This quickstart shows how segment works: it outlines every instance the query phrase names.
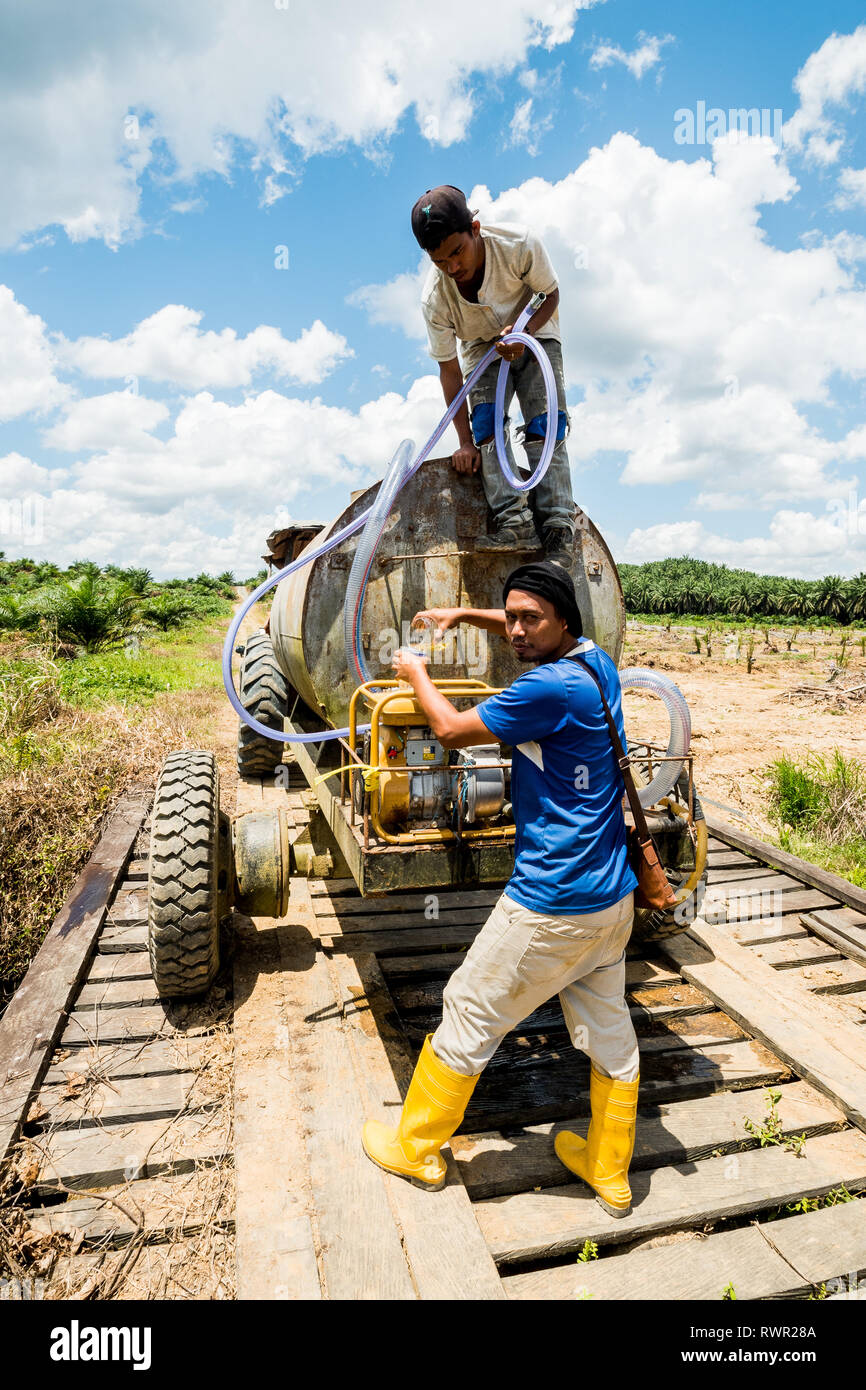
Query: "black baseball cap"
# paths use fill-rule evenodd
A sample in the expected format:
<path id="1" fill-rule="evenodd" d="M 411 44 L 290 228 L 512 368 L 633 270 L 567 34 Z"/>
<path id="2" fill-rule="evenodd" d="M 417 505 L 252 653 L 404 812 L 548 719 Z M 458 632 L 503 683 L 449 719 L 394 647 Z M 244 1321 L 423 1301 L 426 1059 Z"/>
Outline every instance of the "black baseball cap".
<path id="1" fill-rule="evenodd" d="M 411 214 L 412 231 L 420 246 L 427 251 L 433 250 L 454 233 L 470 231 L 474 217 L 468 206 L 465 195 L 460 189 L 449 185 L 442 185 L 428 190 L 416 201 Z"/>

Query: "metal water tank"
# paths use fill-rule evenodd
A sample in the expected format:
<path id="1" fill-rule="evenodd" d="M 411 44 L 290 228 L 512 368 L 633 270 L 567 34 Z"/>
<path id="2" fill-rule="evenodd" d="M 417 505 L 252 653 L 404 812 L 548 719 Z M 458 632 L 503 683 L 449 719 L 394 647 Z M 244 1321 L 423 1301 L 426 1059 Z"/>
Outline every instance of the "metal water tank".
<path id="1" fill-rule="evenodd" d="M 411 619 L 420 609 L 436 607 L 502 608 L 502 582 L 514 567 L 542 556 L 542 552 L 489 553 L 475 549 L 488 530 L 488 512 L 479 475 L 456 474 L 448 458 L 428 460 L 398 495 L 373 563 L 363 609 L 363 649 L 372 677 L 390 676 L 393 650 L 407 641 Z M 277 659 L 288 680 L 310 709 L 336 727 L 346 724 L 349 699 L 357 683 L 348 663 L 343 634 L 343 600 L 358 535 L 279 583 L 272 606 L 270 632 Z M 573 578 L 586 636 L 591 637 L 619 663 L 625 627 L 625 608 L 617 569 L 601 535 L 586 515 L 578 511 Z M 508 686 L 523 669 L 507 642 L 463 625 L 452 633 L 444 651 L 434 652 L 430 670 L 434 678 L 472 676 L 496 686 Z M 379 483 L 355 495 L 347 508 L 307 544 L 310 551 L 370 507 Z"/>

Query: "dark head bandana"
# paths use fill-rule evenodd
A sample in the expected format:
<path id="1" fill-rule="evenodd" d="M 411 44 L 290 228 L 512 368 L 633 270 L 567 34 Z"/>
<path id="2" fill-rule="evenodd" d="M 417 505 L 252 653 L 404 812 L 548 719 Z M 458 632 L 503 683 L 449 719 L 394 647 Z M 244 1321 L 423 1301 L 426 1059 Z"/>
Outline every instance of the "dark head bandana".
<path id="1" fill-rule="evenodd" d="M 507 600 L 508 594 L 514 589 L 536 595 L 552 603 L 561 617 L 566 620 L 568 631 L 576 637 L 581 636 L 583 623 L 571 577 L 563 567 L 550 561 L 542 561 L 519 566 L 508 576 L 503 589 L 503 601 Z"/>
<path id="2" fill-rule="evenodd" d="M 427 191 L 414 205 L 411 215 L 412 231 L 420 246 L 429 253 L 455 233 L 470 231 L 473 217 L 462 191 L 454 186 L 444 185 Z"/>

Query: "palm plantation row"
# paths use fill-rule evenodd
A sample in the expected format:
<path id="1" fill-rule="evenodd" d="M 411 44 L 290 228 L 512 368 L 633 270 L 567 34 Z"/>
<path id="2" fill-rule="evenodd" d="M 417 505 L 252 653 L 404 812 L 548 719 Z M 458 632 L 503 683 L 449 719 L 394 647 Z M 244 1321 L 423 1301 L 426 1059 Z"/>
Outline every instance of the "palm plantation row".
<path id="1" fill-rule="evenodd" d="M 724 615 L 736 619 L 791 619 L 797 622 L 824 620 L 834 624 L 862 623 L 866 618 L 866 572 L 847 580 L 832 574 L 816 581 L 764 575 L 686 557 L 649 562 L 642 565 L 621 564 L 619 568 L 627 610 L 630 614 L 700 616 Z"/>

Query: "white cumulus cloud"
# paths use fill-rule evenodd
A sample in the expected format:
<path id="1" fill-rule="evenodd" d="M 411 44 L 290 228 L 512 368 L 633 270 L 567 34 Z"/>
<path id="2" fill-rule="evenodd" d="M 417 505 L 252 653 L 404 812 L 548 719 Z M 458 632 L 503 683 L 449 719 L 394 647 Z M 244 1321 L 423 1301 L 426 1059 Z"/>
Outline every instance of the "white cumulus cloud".
<path id="1" fill-rule="evenodd" d="M 57 363 L 55 351 L 47 336 L 44 321 L 19 302 L 9 287 L 0 284 L 0 421 L 13 419 L 33 412 L 42 413 L 51 410 L 66 399 L 70 390 L 56 376 Z"/>
<path id="2" fill-rule="evenodd" d="M 42 434 L 43 441 L 48 447 L 73 452 L 119 446 L 130 447 L 145 445 L 149 432 L 169 416 L 168 406 L 129 391 L 124 391 L 83 398 L 71 405 L 64 418 Z"/>
<path id="3" fill-rule="evenodd" d="M 261 325 L 242 337 L 233 329 L 201 331 L 202 313 L 183 305 L 169 304 L 140 322 L 130 333 L 119 339 L 83 337 L 65 344 L 62 350 L 64 361 L 90 377 L 105 379 L 139 377 L 193 389 L 211 386 L 225 389 L 249 385 L 257 373 L 270 370 L 277 376 L 304 384 L 317 384 L 342 361 L 354 355 L 343 336 L 331 331 L 318 319 L 295 340 L 286 340 L 278 328 Z"/>
<path id="4" fill-rule="evenodd" d="M 590 58 L 590 66 L 595 69 L 601 69 L 618 63 L 626 67 L 636 79 L 640 80 L 644 74 L 661 61 L 661 49 L 675 40 L 673 35 L 655 36 L 639 33 L 637 37 L 637 46 L 630 52 L 617 45 L 606 42 L 599 44 Z"/>
<path id="5" fill-rule="evenodd" d="M 851 527 L 842 513 L 828 512 L 824 514 L 783 509 L 775 513 L 770 523 L 768 534 L 736 539 L 706 529 L 700 520 L 686 520 L 634 529 L 630 534 L 620 558 L 631 563 L 640 563 L 676 554 L 689 554 L 730 566 L 752 569 L 760 573 L 797 575 L 808 578 L 819 578 L 829 573 L 856 573 L 866 569 L 866 525 Z"/>
<path id="6" fill-rule="evenodd" d="M 837 194 L 834 200 L 834 206 L 843 211 L 857 206 L 866 207 L 866 169 L 842 168 L 839 173 Z"/>
<path id="7" fill-rule="evenodd" d="M 260 175 L 265 205 L 286 192 L 280 173 L 311 155 L 350 143 L 375 154 L 409 112 L 428 141 L 446 146 L 465 137 L 476 109 L 473 75 L 502 74 L 522 68 L 535 47 L 550 49 L 571 39 L 578 12 L 598 0 L 476 0 L 469 24 L 464 0 L 440 0 L 434 16 L 425 0 L 380 0 L 375 8 L 341 0 L 316 5 L 249 3 L 244 0 L 138 0 L 132 5 L 72 6 L 62 0 L 46 0 L 38 6 L 18 6 L 4 37 L 3 83 L 0 92 L 0 156 L 4 170 L 0 245 L 12 245 L 34 229 L 60 223 L 74 241 L 97 237 L 113 247 L 141 230 L 139 203 L 142 176 L 152 169 L 181 181 L 205 172 L 227 176 L 237 163 L 252 164 Z"/>
<path id="8" fill-rule="evenodd" d="M 866 24 L 862 24 L 850 34 L 841 35 L 834 33 L 811 55 L 796 76 L 793 84 L 801 105 L 784 127 L 783 139 L 794 148 L 803 151 L 810 160 L 820 165 L 832 164 L 838 157 L 844 141 L 844 130 L 828 111 L 833 108 L 848 107 L 866 91 Z"/>

